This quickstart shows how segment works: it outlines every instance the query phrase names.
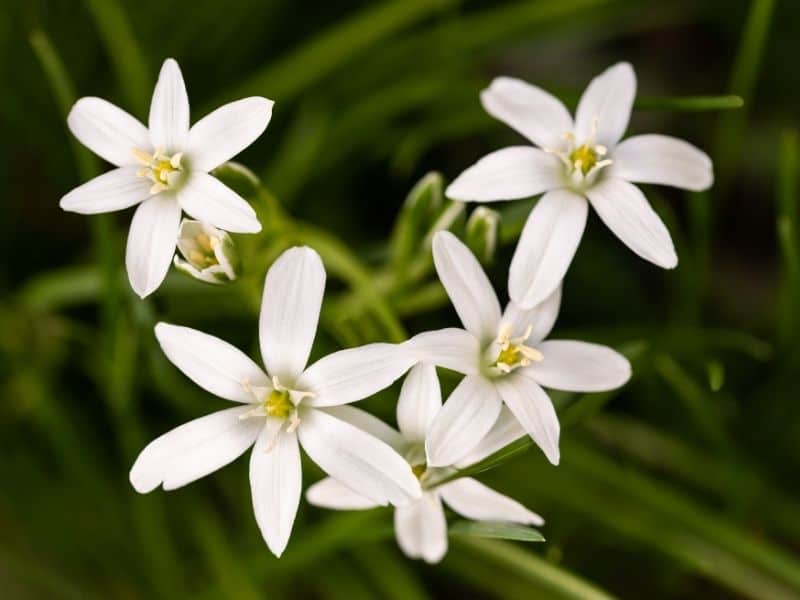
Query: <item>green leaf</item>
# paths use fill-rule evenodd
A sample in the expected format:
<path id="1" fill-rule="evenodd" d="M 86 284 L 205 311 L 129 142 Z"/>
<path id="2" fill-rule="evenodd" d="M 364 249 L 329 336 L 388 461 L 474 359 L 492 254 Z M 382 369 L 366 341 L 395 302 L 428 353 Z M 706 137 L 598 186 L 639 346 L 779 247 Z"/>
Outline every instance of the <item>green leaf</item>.
<path id="1" fill-rule="evenodd" d="M 449 526 L 449 534 L 489 538 L 502 539 L 530 542 L 544 542 L 545 538 L 538 530 L 518 524 L 500 522 L 460 520 Z"/>

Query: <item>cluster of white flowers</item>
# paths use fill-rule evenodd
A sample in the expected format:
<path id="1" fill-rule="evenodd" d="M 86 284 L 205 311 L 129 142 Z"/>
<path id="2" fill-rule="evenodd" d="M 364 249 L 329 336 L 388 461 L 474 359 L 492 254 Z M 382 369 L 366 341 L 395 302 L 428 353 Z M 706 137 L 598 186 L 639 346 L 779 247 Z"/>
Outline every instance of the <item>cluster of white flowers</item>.
<path id="1" fill-rule="evenodd" d="M 576 251 L 591 204 L 608 227 L 637 254 L 666 269 L 678 262 L 667 230 L 634 182 L 667 184 L 692 190 L 707 189 L 713 178 L 709 157 L 684 141 L 655 134 L 619 141 L 626 130 L 635 94 L 635 77 L 631 66 L 621 62 L 593 80 L 579 102 L 575 121 L 555 97 L 518 79 L 498 78 L 480 95 L 485 109 L 538 145 L 511 147 L 489 154 L 459 176 L 445 192 L 452 199 L 475 202 L 509 200 L 544 194 L 531 212 L 511 262 L 508 284 L 509 302 L 504 311 L 486 274 L 469 248 L 448 230 L 435 233 L 432 246 L 435 269 L 464 327 L 420 333 L 403 344 L 376 343 L 335 352 L 307 367 L 323 300 L 326 274 L 320 256 L 310 247 L 289 248 L 272 264 L 266 276 L 258 330 L 263 368 L 225 341 L 188 328 L 159 322 L 154 332 L 166 356 L 199 387 L 238 405 L 192 421 L 157 438 L 141 452 L 129 475 L 137 492 L 179 488 L 228 464 L 251 447 L 250 478 L 255 519 L 270 550 L 279 557 L 288 544 L 302 490 L 300 447 L 329 476 L 308 488 L 305 498 L 314 505 L 342 510 L 394 505 L 396 540 L 407 555 L 437 563 L 447 551 L 447 524 L 442 502 L 467 519 L 541 526 L 542 517 L 458 471 L 480 461 L 524 435 L 529 435 L 553 465 L 559 462 L 559 420 L 545 388 L 581 392 L 609 391 L 625 384 L 631 375 L 630 362 L 609 347 L 577 341 L 547 339 L 559 312 L 562 280 Z M 80 142 L 117 167 L 67 194 L 60 203 L 65 210 L 95 214 L 138 205 L 128 238 L 126 263 L 132 288 L 143 298 L 159 286 L 171 264 L 201 280 L 217 283 L 235 280 L 238 266 L 229 233 L 257 233 L 261 228 L 251 205 L 208 173 L 248 146 L 266 129 L 273 102 L 251 97 L 223 106 L 190 127 L 188 98 L 177 62 L 166 60 L 153 95 L 148 128 L 115 106 L 96 98 L 81 98 L 70 114 L 68 124 Z M 396 408 L 399 432 L 363 410 L 348 405 L 388 387 L 407 372 Z M 443 404 L 436 367 L 465 375 Z M 180 222 L 182 209 L 196 220 Z"/>

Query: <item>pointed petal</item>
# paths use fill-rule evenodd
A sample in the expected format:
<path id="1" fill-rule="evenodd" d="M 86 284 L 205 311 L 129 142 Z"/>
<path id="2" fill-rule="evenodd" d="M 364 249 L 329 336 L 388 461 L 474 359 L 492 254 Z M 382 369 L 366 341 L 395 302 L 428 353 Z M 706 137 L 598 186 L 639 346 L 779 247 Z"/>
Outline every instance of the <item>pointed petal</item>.
<path id="1" fill-rule="evenodd" d="M 622 242 L 638 255 L 660 267 L 670 269 L 677 266 L 678 259 L 668 230 L 640 190 L 635 186 L 621 179 L 607 178 L 590 189 L 586 192 L 593 207 L 601 219 Z"/>
<path id="2" fill-rule="evenodd" d="M 165 490 L 176 489 L 215 471 L 231 462 L 243 453 L 252 445 L 262 428 L 263 423 L 253 419 L 241 420 L 239 416 L 251 409 L 247 406 L 236 406 L 189 422 L 159 437 L 146 446 L 139 455 L 130 472 L 130 481 L 138 493 L 148 493 L 162 484 Z"/>
<path id="3" fill-rule="evenodd" d="M 415 361 L 402 345 L 374 343 L 333 353 L 321 359 L 309 367 L 300 377 L 298 381 L 299 389 L 308 390 L 315 395 L 306 402 L 311 406 L 319 407 L 345 404 L 366 398 L 389 386 L 411 367 Z"/>
<path id="4" fill-rule="evenodd" d="M 294 383 L 306 366 L 316 333 L 326 280 L 326 273 L 320 257 L 313 249 L 306 247 L 294 247 L 284 252 L 271 266 L 265 279 L 259 323 L 259 336 L 262 358 L 270 375 L 276 376 L 287 385 Z"/>
<path id="5" fill-rule="evenodd" d="M 136 119 L 126 112 L 103 99 L 92 97 L 84 97 L 77 101 L 68 115 L 67 122 L 70 130 L 81 143 L 97 155 L 116 166 L 133 166 L 138 165 L 131 151 L 135 148 L 152 152 L 148 130 Z"/>
<path id="6" fill-rule="evenodd" d="M 546 191 L 562 187 L 564 183 L 563 167 L 559 159 L 554 155 L 530 146 L 514 146 L 495 151 L 482 158 L 459 175 L 448 187 L 445 192 L 446 196 L 453 199 L 463 201 L 490 202 L 525 198 L 534 196 Z"/>
<path id="7" fill-rule="evenodd" d="M 134 291 L 143 298 L 157 289 L 165 277 L 172 261 L 176 246 L 181 213 L 180 205 L 173 198 L 162 195 L 158 195 L 149 198 L 141 203 L 134 214 L 128 235 L 126 251 L 126 267 L 130 283 Z"/>
<path id="8" fill-rule="evenodd" d="M 423 442 L 426 436 L 427 429 L 442 406 L 441 390 L 435 367 L 430 364 L 421 363 L 413 367 L 404 380 L 397 406 L 397 417 L 398 425 L 405 438 L 412 441 Z"/>
<path id="9" fill-rule="evenodd" d="M 524 335 L 530 326 L 530 332 L 527 345 L 536 344 L 548 336 L 554 325 L 559 312 L 562 289 L 559 285 L 554 292 L 541 303 L 528 310 L 521 309 L 513 300 L 509 302 L 503 315 L 502 323 L 511 326 L 512 337 L 518 337 Z"/>
<path id="10" fill-rule="evenodd" d="M 536 526 L 544 525 L 544 520 L 515 500 L 495 491 L 476 480 L 471 478 L 461 478 L 441 486 L 437 488 L 444 502 L 456 512 L 469 519 L 477 521 L 493 521 L 517 523 Z"/>
<path id="11" fill-rule="evenodd" d="M 505 403 L 534 441 L 542 450 L 552 464 L 557 465 L 560 458 L 558 442 L 559 442 L 560 426 L 555 410 L 549 397 L 535 381 L 517 371 L 496 381 L 497 390 Z"/>
<path id="12" fill-rule="evenodd" d="M 588 213 L 588 201 L 570 190 L 556 190 L 547 193 L 541 198 L 529 215 L 511 262 L 508 285 L 511 298 L 523 308 L 532 308 L 546 299 L 561 283 L 572 261 L 582 237 Z"/>
<path id="13" fill-rule="evenodd" d="M 149 116 L 149 127 L 152 146 L 169 154 L 183 151 L 189 130 L 190 112 L 188 97 L 182 74 L 177 62 L 170 58 L 164 61 L 152 97 Z"/>
<path id="14" fill-rule="evenodd" d="M 263 537 L 270 550 L 276 557 L 280 557 L 287 545 L 298 508 L 302 484 L 301 462 L 298 443 L 296 434 L 280 430 L 283 424 L 282 420 L 268 419 L 262 430 L 251 453 L 250 468 L 250 480 L 254 513 Z"/>
<path id="15" fill-rule="evenodd" d="M 265 130 L 271 118 L 273 102 L 262 97 L 250 97 L 224 105 L 198 121 L 189 131 L 186 150 L 193 169 L 208 172 L 234 157 L 254 142 Z"/>
<path id="16" fill-rule="evenodd" d="M 493 385 L 480 376 L 466 376 L 453 391 L 429 427 L 427 432 L 426 445 L 427 462 L 429 466 L 440 467 L 449 466 L 454 464 L 470 453 L 491 428 L 498 416 L 502 405 Z"/>
<path id="17" fill-rule="evenodd" d="M 155 334 L 164 353 L 174 365 L 199 386 L 216 396 L 236 402 L 250 403 L 256 400 L 246 389 L 247 384 L 257 387 L 266 387 L 272 384 L 257 364 L 237 348 L 218 338 L 193 329 L 160 322 L 155 327 Z"/>
<path id="18" fill-rule="evenodd" d="M 629 63 L 621 62 L 610 67 L 591 81 L 581 98 L 576 112 L 575 125 L 576 143 L 581 144 L 591 137 L 595 119 L 597 129 L 594 142 L 613 149 L 627 128 L 636 91 L 636 78 L 633 68 Z"/>
<path id="19" fill-rule="evenodd" d="M 504 404 L 497 419 L 487 435 L 483 437 L 468 455 L 463 458 L 456 464 L 457 468 L 462 469 L 479 462 L 527 434 L 525 430 L 510 410 Z"/>
<path id="20" fill-rule="evenodd" d="M 631 378 L 631 365 L 625 357 L 607 346 L 571 340 L 547 340 L 537 346 L 544 356 L 544 360 L 538 363 L 533 363 L 522 372 L 546 388 L 579 392 L 595 392 L 612 390 L 621 387 Z"/>
<path id="21" fill-rule="evenodd" d="M 659 184 L 695 191 L 704 191 L 712 185 L 714 177 L 711 159 L 703 151 L 683 140 L 668 136 L 651 134 L 631 137 L 621 142 L 614 150 L 608 175 L 632 182 Z"/>
<path id="22" fill-rule="evenodd" d="M 564 144 L 564 134 L 573 131 L 573 122 L 569 112 L 562 102 L 547 92 L 522 80 L 508 77 L 498 77 L 493 80 L 490 86 L 481 92 L 481 103 L 489 114 L 505 123 L 526 137 L 535 144 L 543 148 L 557 149 Z"/>
<path id="23" fill-rule="evenodd" d="M 327 477 L 311 485 L 307 490 L 305 496 L 307 502 L 313 505 L 324 508 L 336 510 L 360 510 L 374 508 L 378 506 L 375 502 L 354 492 L 349 488 L 331 477 Z"/>
<path id="24" fill-rule="evenodd" d="M 149 198 L 149 190 L 150 184 L 147 180 L 136 175 L 137 171 L 136 167 L 121 167 L 96 177 L 69 192 L 60 201 L 60 206 L 63 210 L 84 214 L 96 214 L 110 212 L 127 208 Z"/>
<path id="25" fill-rule="evenodd" d="M 210 224 L 226 231 L 237 233 L 256 233 L 261 231 L 261 225 L 252 206 L 235 192 L 213 176 L 203 172 L 192 172 L 177 194 L 178 201 L 183 209 L 193 218 Z"/>
<path id="26" fill-rule="evenodd" d="M 398 544 L 404 553 L 411 558 L 421 558 L 432 564 L 438 563 L 443 558 L 447 551 L 448 545 L 446 520 L 441 502 L 437 494 L 433 493 L 425 493 L 419 501 L 404 507 L 396 508 L 394 516 L 395 533 Z"/>
<path id="27" fill-rule="evenodd" d="M 391 447 L 377 438 L 323 411 L 310 408 L 302 412 L 300 425 L 297 430 L 300 441 L 306 453 L 321 469 L 355 492 L 368 498 L 378 504 L 403 505 L 420 497 L 421 493 L 419 482 L 412 472 L 409 464 Z"/>
<path id="28" fill-rule="evenodd" d="M 419 362 L 425 362 L 469 375 L 479 374 L 480 370 L 479 360 L 481 352 L 480 343 L 474 335 L 462 329 L 454 328 L 447 328 L 418 334 L 405 343 L 409 353 Z"/>
<path id="29" fill-rule="evenodd" d="M 440 231 L 433 238 L 433 257 L 437 273 L 459 317 L 467 330 L 483 342 L 494 339 L 497 335 L 500 318 L 500 306 L 494 290 L 488 278 L 476 258 L 463 242 L 447 231 Z"/>
<path id="30" fill-rule="evenodd" d="M 341 405 L 320 409 L 340 420 L 344 421 L 373 436 L 386 443 L 399 453 L 403 452 L 408 448 L 408 443 L 400 433 L 373 415 L 363 410 L 353 406 L 347 405 Z"/>

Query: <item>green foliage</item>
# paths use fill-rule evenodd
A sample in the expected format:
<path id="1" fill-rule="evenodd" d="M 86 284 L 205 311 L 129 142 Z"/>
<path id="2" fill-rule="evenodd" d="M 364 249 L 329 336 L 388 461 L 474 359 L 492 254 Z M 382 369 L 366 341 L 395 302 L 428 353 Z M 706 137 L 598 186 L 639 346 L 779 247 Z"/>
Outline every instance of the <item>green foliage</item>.
<path id="1" fill-rule="evenodd" d="M 785 2 L 566 0 L 496 3 L 412 0 L 299 7 L 287 1 L 218 3 L 84 0 L 9 4 L 0 25 L 0 68 L 6 84 L 0 103 L 7 168 L 3 173 L 3 311 L 0 315 L 0 479 L 0 587 L 7 598 L 228 597 L 425 598 L 446 592 L 507 598 L 705 597 L 793 598 L 800 594 L 798 472 L 800 465 L 800 360 L 797 100 L 800 82 L 788 57 L 797 55 L 798 5 Z M 667 274 L 635 260 L 592 218 L 570 274 L 555 337 L 593 340 L 620 348 L 635 364 L 632 383 L 614 393 L 553 395 L 562 425 L 562 463 L 552 468 L 526 438 L 452 477 L 477 475 L 547 518 L 544 543 L 522 545 L 490 538 L 539 540 L 536 530 L 500 524 L 455 523 L 446 559 L 436 569 L 406 560 L 395 547 L 389 509 L 337 514 L 301 505 L 292 541 L 280 561 L 268 554 L 251 514 L 245 459 L 181 491 L 138 496 L 126 480 L 133 459 L 150 438 L 221 406 L 168 364 L 152 335 L 153 324 L 162 319 L 207 330 L 256 355 L 256 322 L 264 272 L 283 249 L 300 243 L 315 247 L 324 260 L 330 280 L 314 354 L 372 341 L 401 341 L 424 328 L 453 326 L 455 316 L 433 271 L 429 248 L 432 232 L 445 227 L 487 249 L 488 224 L 441 192 L 451 178 L 489 150 L 520 143 L 520 138 L 483 113 L 477 94 L 497 73 L 518 76 L 555 91 L 571 105 L 590 76 L 621 58 L 637 67 L 640 91 L 630 132 L 680 135 L 711 152 L 717 183 L 707 194 L 682 194 L 651 187 L 646 193 L 673 233 L 681 265 Z M 181 61 L 193 103 L 193 122 L 223 101 L 257 93 L 276 100 L 274 120 L 258 144 L 215 173 L 251 201 L 265 229 L 259 236 L 236 236 L 245 274 L 231 286 L 214 288 L 172 273 L 153 299 L 142 303 L 129 292 L 122 263 L 129 214 L 78 217 L 59 211 L 58 198 L 105 168 L 67 133 L 64 119 L 77 96 L 104 96 L 145 121 L 158 64 L 169 55 Z M 494 262 L 485 256 L 496 289 L 504 290 L 508 260 L 533 201 L 493 204 L 499 215 Z M 373 412 L 391 420 L 397 388 L 366 401 Z M 320 475 L 310 463 L 303 466 L 307 484 Z"/>

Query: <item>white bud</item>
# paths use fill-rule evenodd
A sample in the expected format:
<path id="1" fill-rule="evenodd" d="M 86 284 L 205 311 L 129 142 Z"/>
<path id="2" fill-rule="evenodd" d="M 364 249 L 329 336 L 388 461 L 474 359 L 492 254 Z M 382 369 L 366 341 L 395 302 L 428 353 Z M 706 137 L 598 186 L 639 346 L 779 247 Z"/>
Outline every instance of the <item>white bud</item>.
<path id="1" fill-rule="evenodd" d="M 240 270 L 240 260 L 233 241 L 228 233 L 200 221 L 184 219 L 181 224 L 178 236 L 177 245 L 179 252 L 174 258 L 174 264 L 177 269 L 196 279 L 213 284 L 221 284 L 233 281 L 238 277 Z"/>

